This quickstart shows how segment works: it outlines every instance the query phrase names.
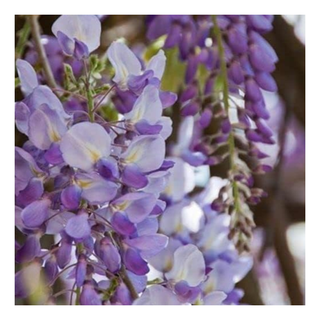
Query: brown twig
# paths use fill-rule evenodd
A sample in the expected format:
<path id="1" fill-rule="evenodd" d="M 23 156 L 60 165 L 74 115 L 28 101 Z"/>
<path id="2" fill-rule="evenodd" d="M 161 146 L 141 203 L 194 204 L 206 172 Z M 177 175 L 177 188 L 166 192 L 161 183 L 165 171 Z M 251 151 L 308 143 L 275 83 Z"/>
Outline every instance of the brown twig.
<path id="1" fill-rule="evenodd" d="M 43 68 L 44 72 L 48 85 L 52 88 L 56 88 L 57 86 L 50 66 L 43 46 L 41 42 L 41 38 L 40 27 L 38 21 L 39 16 L 35 15 L 30 15 L 28 17 L 31 28 L 32 37 L 35 43 L 35 46 L 38 53 L 40 62 Z"/>

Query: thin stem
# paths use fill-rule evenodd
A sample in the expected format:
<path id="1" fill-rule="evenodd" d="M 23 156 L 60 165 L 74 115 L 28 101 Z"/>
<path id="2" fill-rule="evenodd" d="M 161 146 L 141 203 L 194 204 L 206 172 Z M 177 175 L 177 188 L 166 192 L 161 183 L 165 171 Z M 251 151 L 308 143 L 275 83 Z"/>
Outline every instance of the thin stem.
<path id="1" fill-rule="evenodd" d="M 76 283 L 75 281 L 72 287 L 72 292 L 71 290 L 69 305 L 72 305 L 73 295 L 75 293 L 75 289 Z"/>
<path id="2" fill-rule="evenodd" d="M 79 94 L 66 90 L 62 88 L 54 88 L 51 90 L 55 91 L 60 92 L 74 96 L 82 100 L 87 101 L 87 98 Z"/>
<path id="3" fill-rule="evenodd" d="M 220 63 L 220 75 L 222 79 L 223 92 L 223 99 L 224 107 L 228 117 L 229 117 L 229 89 L 228 80 L 227 67 L 225 58 L 225 54 L 222 39 L 222 35 L 217 22 L 217 17 L 213 15 L 214 31 L 217 40 L 219 57 Z M 228 138 L 229 151 L 230 169 L 232 177 L 235 171 L 236 167 L 235 159 L 237 155 L 235 147 L 235 140 L 233 132 L 231 131 Z M 240 213 L 239 192 L 237 182 L 233 180 L 232 186 L 234 201 L 234 205 L 236 213 Z"/>
<path id="4" fill-rule="evenodd" d="M 80 287 L 77 287 L 76 290 L 76 299 L 75 303 L 76 305 L 80 305 Z"/>
<path id="5" fill-rule="evenodd" d="M 53 295 L 51 296 L 55 298 L 55 297 L 59 297 L 58 296 L 68 292 L 74 292 L 74 290 L 72 289 L 64 289 L 60 291 Z"/>
<path id="6" fill-rule="evenodd" d="M 127 287 L 133 299 L 135 300 L 139 297 L 131 281 L 128 276 L 125 268 L 123 264 L 120 271 L 120 273 L 119 273 L 121 278 Z"/>
<path id="7" fill-rule="evenodd" d="M 119 275 L 122 280 L 127 287 L 130 293 L 133 300 L 135 300 L 139 297 L 130 279 L 127 274 L 124 264 L 123 263 L 119 272 Z M 110 233 L 111 238 L 120 249 L 123 253 L 124 249 L 123 246 L 121 242 L 116 235 L 114 236 Z"/>
<path id="8" fill-rule="evenodd" d="M 93 112 L 96 112 L 99 107 L 103 101 L 112 90 L 114 89 L 115 85 L 113 85 L 103 96 L 99 101 L 93 110 Z"/>
<path id="9" fill-rule="evenodd" d="M 35 15 L 32 15 L 28 17 L 31 29 L 32 36 L 35 43 L 35 46 L 39 56 L 39 59 L 44 71 L 48 85 L 52 88 L 56 88 L 57 86 L 49 63 L 43 46 L 41 42 L 40 26 L 39 25 L 38 20 L 39 16 Z"/>

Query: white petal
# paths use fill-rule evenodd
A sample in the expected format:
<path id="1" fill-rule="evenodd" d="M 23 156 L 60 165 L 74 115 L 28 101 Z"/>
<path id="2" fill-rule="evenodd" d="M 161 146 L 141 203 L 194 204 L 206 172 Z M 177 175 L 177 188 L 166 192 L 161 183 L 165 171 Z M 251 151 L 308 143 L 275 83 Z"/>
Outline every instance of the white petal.
<path id="1" fill-rule="evenodd" d="M 141 74 L 141 65 L 138 59 L 130 49 L 123 43 L 117 41 L 112 43 L 109 48 L 107 52 L 108 59 L 109 59 L 115 70 L 115 76 L 112 80 L 117 83 L 122 90 L 127 89 L 127 79 L 129 75 L 136 75 L 136 76 Z"/>
<path id="2" fill-rule="evenodd" d="M 151 58 L 146 67 L 146 70 L 152 70 L 154 73 L 154 77 L 159 78 L 157 79 L 161 80 L 165 69 L 166 59 L 166 57 L 162 49 L 156 55 Z"/>
<path id="3" fill-rule="evenodd" d="M 56 37 L 59 31 L 63 32 L 66 35 L 72 40 L 75 38 L 80 41 L 86 44 L 90 52 L 94 51 L 94 50 L 100 46 L 101 24 L 100 20 L 94 15 L 61 15 L 55 22 L 52 27 L 52 31 Z"/>
<path id="4" fill-rule="evenodd" d="M 130 120 L 134 123 L 136 123 L 141 120 L 146 120 L 150 124 L 154 124 L 161 118 L 162 112 L 162 105 L 161 101 L 159 97 L 159 90 L 155 86 L 151 85 L 147 85 L 144 89 L 142 93 L 138 98 L 135 103 L 131 111 L 125 115 L 125 119 Z"/>
<path id="5" fill-rule="evenodd" d="M 95 163 L 102 157 L 107 157 L 110 155 L 111 139 L 109 135 L 102 126 L 94 123 L 83 122 L 75 125 L 64 135 L 61 141 L 60 149 L 65 162 L 72 166 L 86 171 L 90 171 Z"/>
<path id="6" fill-rule="evenodd" d="M 164 160 L 165 152 L 165 143 L 162 137 L 158 135 L 147 135 L 134 138 L 126 151 L 121 156 L 127 164 L 134 163 L 137 165 L 142 172 L 147 172 L 155 170 L 159 168 L 162 164 Z"/>
<path id="7" fill-rule="evenodd" d="M 166 278 L 178 282 L 183 280 L 187 282 L 189 286 L 194 287 L 200 284 L 205 278 L 205 262 L 202 254 L 196 246 L 191 244 L 188 244 L 177 249 L 174 254 L 174 261 L 172 270 L 166 274 Z"/>
<path id="8" fill-rule="evenodd" d="M 137 305 L 179 305 L 181 304 L 174 293 L 170 290 L 160 285 L 153 285 L 146 289 L 142 295 L 132 304 Z"/>

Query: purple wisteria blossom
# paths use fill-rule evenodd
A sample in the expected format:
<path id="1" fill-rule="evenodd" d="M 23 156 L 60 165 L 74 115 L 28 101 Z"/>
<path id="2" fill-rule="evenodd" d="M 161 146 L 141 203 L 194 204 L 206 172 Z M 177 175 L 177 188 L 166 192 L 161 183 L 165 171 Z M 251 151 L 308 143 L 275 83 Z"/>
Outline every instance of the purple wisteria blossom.
<path id="1" fill-rule="evenodd" d="M 258 202 L 265 192 L 253 187 L 252 173 L 266 172 L 269 167 L 259 165 L 253 170 L 240 157 L 234 139 L 239 138 L 245 141 L 247 155 L 260 159 L 265 156 L 254 143 L 273 144 L 272 132 L 264 121 L 269 117 L 261 90 L 276 91 L 276 85 L 271 75 L 277 61 L 276 53 L 261 35 L 272 28 L 272 16 L 168 16 L 153 16 L 148 18 L 147 38 L 151 41 L 165 35 L 163 48 L 152 49 L 153 56 L 134 53 L 122 39 L 112 39 L 108 48 L 100 48 L 101 21 L 94 15 L 62 15 L 52 25 L 53 36 L 43 36 L 39 39 L 47 58 L 39 57 L 38 42 L 31 41 L 23 59 L 17 59 L 16 67 L 23 99 L 15 103 L 15 124 L 25 140 L 15 148 L 15 225 L 20 236 L 16 244 L 16 259 L 15 293 L 17 298 L 28 299 L 41 292 L 43 304 L 60 304 L 61 295 L 69 304 L 96 305 L 216 305 L 238 304 L 244 292 L 235 286 L 252 267 L 252 256 L 242 253 L 248 246 L 253 219 L 248 204 Z M 186 66 L 185 78 L 179 92 L 164 91 L 164 82 L 168 50 L 178 46 L 179 58 Z M 229 157 L 232 164 L 226 179 L 208 176 L 209 167 L 220 163 Z M 51 69 L 57 85 L 49 88 L 46 72 L 39 72 L 39 61 Z M 206 132 L 212 121 L 218 121 L 217 132 Z M 207 73 L 200 82 L 197 71 L 203 65 Z M 173 129 L 174 115 L 178 110 L 182 118 Z M 235 102 L 233 115 L 226 101 Z M 58 280 L 63 290 L 57 291 Z M 224 62 L 226 74 L 222 72 Z M 52 242 L 47 246 L 46 238 Z"/>

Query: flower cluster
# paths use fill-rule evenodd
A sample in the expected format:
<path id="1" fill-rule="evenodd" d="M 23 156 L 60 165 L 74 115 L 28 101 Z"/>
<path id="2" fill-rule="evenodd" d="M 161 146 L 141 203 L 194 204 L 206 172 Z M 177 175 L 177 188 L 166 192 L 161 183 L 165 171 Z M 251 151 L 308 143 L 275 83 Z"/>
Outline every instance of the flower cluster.
<path id="1" fill-rule="evenodd" d="M 228 198 L 222 199 L 222 195 L 213 203 L 213 207 L 222 212 L 228 210 L 232 216 L 230 237 L 233 238 L 240 251 L 248 250 L 254 224 L 252 213 L 248 205 L 258 203 L 261 197 L 266 195 L 264 191 L 253 187 L 253 181 L 252 174 L 258 174 L 270 171 L 271 167 L 259 163 L 258 161 L 268 156 L 259 149 L 259 145 L 276 143 L 272 137 L 272 132 L 265 122 L 269 117 L 261 90 L 273 92 L 277 90 L 276 84 L 270 73 L 274 71 L 278 56 L 262 35 L 272 29 L 272 16 L 260 16 L 254 15 L 240 16 L 203 16 L 156 16 L 149 23 L 148 38 L 153 40 L 165 34 L 164 48 L 178 46 L 181 60 L 186 61 L 185 81 L 186 85 L 179 98 L 181 106 L 181 115 L 185 117 L 194 116 L 194 132 L 198 132 L 190 144 L 188 152 L 184 154 L 184 159 L 193 165 L 200 165 L 204 164 L 215 165 L 221 163 L 224 159 L 229 158 L 230 168 L 228 178 L 231 183 L 223 191 L 229 194 Z M 218 130 L 213 133 L 210 127 L 217 127 L 214 122 L 219 122 Z M 251 157 L 250 162 L 240 159 L 242 155 Z M 205 81 L 201 80 L 203 73 L 203 66 L 205 70 Z"/>
<path id="2" fill-rule="evenodd" d="M 220 191 L 229 181 L 216 177 L 211 177 L 206 187 L 200 192 L 189 195 L 194 190 L 197 173 L 191 165 L 178 156 L 173 156 L 168 158 L 176 164 L 170 171 L 170 175 L 166 189 L 161 196 L 166 202 L 167 206 L 164 212 L 159 218 L 160 232 L 168 236 L 169 240 L 167 247 L 158 254 L 148 260 L 152 268 L 153 285 L 147 288 L 134 304 L 182 304 L 205 305 L 237 304 L 243 295 L 243 291 L 235 287 L 236 283 L 242 279 L 252 267 L 252 258 L 248 256 L 239 256 L 237 249 L 228 237 L 229 231 L 230 217 L 227 213 L 221 214 L 211 208 L 211 204 L 218 196 Z M 172 150 L 182 150 L 184 142 L 189 139 L 184 136 L 191 130 L 189 117 L 184 120 L 179 129 L 178 142 Z M 203 166 L 202 169 L 206 170 L 209 166 Z"/>
<path id="3" fill-rule="evenodd" d="M 26 297 L 32 294 L 41 278 L 45 285 L 51 287 L 64 271 L 70 269 L 69 278 L 74 280 L 74 288 L 82 293 L 78 298 L 81 304 L 93 304 L 112 303 L 130 304 L 145 287 L 149 269 L 146 259 L 160 252 L 167 244 L 169 238 L 157 233 L 158 227 L 157 217 L 162 213 L 166 205 L 159 197 L 173 163 L 165 159 L 165 140 L 171 133 L 171 119 L 162 116 L 163 105 L 160 98 L 159 85 L 165 66 L 165 57 L 162 51 L 150 60 L 147 69 L 148 77 L 142 75 L 140 62 L 124 44 L 115 41 L 106 52 L 115 70 L 113 81 L 119 90 L 131 90 L 137 97 L 131 111 L 119 115 L 116 121 L 107 121 L 95 113 L 96 101 L 91 82 L 85 84 L 93 103 L 87 102 L 87 110 L 67 113 L 59 99 L 48 86 L 39 85 L 37 76 L 31 65 L 23 60 L 17 60 L 17 68 L 25 98 L 16 104 L 16 127 L 29 138 L 22 148 L 16 147 L 16 226 L 26 237 L 24 244 L 17 244 L 16 261 L 25 265 L 16 275 L 16 297 Z M 89 53 L 97 47 L 100 36 L 100 23 L 96 17 L 62 16 L 52 27 L 62 47 L 64 52 L 86 65 Z M 54 235 L 56 242 L 47 251 L 41 247 L 40 240 L 45 235 Z M 104 280 L 97 282 L 93 275 L 104 275 Z M 34 272 L 32 283 L 28 280 Z"/>
<path id="4" fill-rule="evenodd" d="M 46 85 L 46 73 L 36 72 L 39 62 L 36 47 L 31 46 L 23 59 L 15 61 L 24 99 L 15 103 L 16 128 L 27 138 L 22 147 L 16 147 L 15 194 L 16 209 L 15 224 L 23 240 L 16 243 L 16 261 L 20 267 L 15 278 L 16 298 L 29 298 L 40 293 L 40 303 L 57 304 L 60 296 L 68 294 L 70 304 L 95 305 L 108 304 L 137 305 L 154 304 L 237 304 L 244 293 L 235 286 L 252 267 L 252 257 L 240 253 L 248 249 L 253 219 L 249 204 L 258 202 L 264 191 L 253 187 L 252 174 L 267 171 L 269 167 L 259 164 L 253 169 L 240 157 L 244 154 L 258 160 L 266 156 L 258 147 L 257 143 L 273 144 L 272 133 L 263 121 L 269 117 L 260 88 L 274 92 L 276 85 L 271 75 L 277 56 L 261 35 L 271 29 L 272 18 L 268 16 L 159 16 L 149 16 L 147 36 L 151 41 L 165 35 L 163 50 L 178 47 L 180 60 L 186 64 L 184 85 L 179 95 L 161 88 L 166 65 L 166 52 L 160 49 L 148 61 L 136 56 L 122 40 L 112 42 L 103 58 L 92 52 L 100 47 L 101 24 L 97 16 L 61 16 L 51 27 L 55 37 L 42 36 L 41 41 L 58 87 L 52 88 Z M 166 142 L 173 130 L 173 123 L 165 108 L 180 105 L 181 120 L 175 144 Z M 208 176 L 209 167 L 218 164 L 229 158 L 230 167 L 225 179 Z M 55 292 L 58 280 L 63 282 L 64 290 Z M 44 245 L 44 239 L 51 237 L 51 246 Z M 195 185 L 202 187 L 195 192 Z"/>

